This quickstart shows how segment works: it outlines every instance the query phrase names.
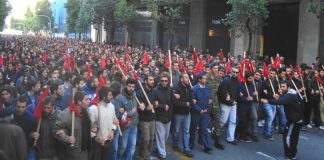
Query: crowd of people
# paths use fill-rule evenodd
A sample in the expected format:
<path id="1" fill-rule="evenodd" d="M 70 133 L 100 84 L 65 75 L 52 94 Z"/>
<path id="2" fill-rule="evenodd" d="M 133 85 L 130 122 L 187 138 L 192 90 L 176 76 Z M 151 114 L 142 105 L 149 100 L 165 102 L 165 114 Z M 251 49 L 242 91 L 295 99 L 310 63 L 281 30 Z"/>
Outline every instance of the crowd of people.
<path id="1" fill-rule="evenodd" d="M 258 142 L 261 137 L 258 133 L 258 127 L 263 127 L 263 135 L 266 140 L 274 141 L 273 135 L 275 131 L 283 135 L 284 153 L 286 157 L 292 159 L 296 158 L 299 131 L 316 127 L 323 130 L 324 114 L 323 92 L 324 70 L 319 58 L 310 66 L 303 64 L 294 67 L 287 65 L 279 55 L 274 59 L 267 57 L 224 55 L 221 49 L 219 54 L 213 55 L 190 48 L 184 50 L 176 48 L 170 53 L 157 48 L 136 47 L 80 41 L 72 39 L 50 38 L 27 36 L 12 36 L 0 35 L 0 92 L 1 96 L 0 103 L 0 158 L 10 160 L 88 160 L 114 160 L 118 159 L 127 160 L 137 159 L 148 160 L 154 151 L 162 160 L 167 158 L 167 139 L 171 138 L 172 149 L 189 157 L 194 157 L 193 150 L 200 147 L 208 154 L 215 148 L 225 150 L 224 141 L 235 146 L 239 142 Z M 226 133 L 222 136 L 224 128 Z"/>

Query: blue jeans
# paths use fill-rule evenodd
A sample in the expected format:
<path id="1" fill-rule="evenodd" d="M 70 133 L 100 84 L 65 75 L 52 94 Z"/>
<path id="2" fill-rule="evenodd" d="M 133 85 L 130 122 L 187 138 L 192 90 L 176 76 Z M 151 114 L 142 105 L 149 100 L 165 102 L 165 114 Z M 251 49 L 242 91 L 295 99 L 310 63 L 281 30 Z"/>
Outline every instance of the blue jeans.
<path id="1" fill-rule="evenodd" d="M 29 150 L 28 154 L 28 158 L 26 159 L 31 160 L 36 160 L 36 153 L 34 149 L 30 149 L 32 150 Z"/>
<path id="2" fill-rule="evenodd" d="M 274 121 L 276 128 L 278 125 L 279 131 L 279 133 L 283 134 L 285 130 L 286 126 L 287 120 L 285 115 L 284 106 L 280 105 L 281 106 L 277 107 L 277 113 L 275 117 L 275 123 Z"/>
<path id="3" fill-rule="evenodd" d="M 174 121 L 172 139 L 172 143 L 174 147 L 178 147 L 179 138 L 179 134 L 181 133 L 182 133 L 182 135 L 183 141 L 182 139 L 183 145 L 183 150 L 186 151 L 190 151 L 189 140 L 190 135 L 189 132 L 190 126 L 190 122 L 191 118 L 190 113 L 187 115 L 179 115 L 179 114 L 174 116 Z M 179 133 L 180 129 L 181 127 L 182 129 L 183 130 Z"/>
<path id="4" fill-rule="evenodd" d="M 265 121 L 263 135 L 266 136 L 272 136 L 272 123 L 274 119 L 276 111 L 276 107 L 277 106 L 273 105 L 266 103 L 267 104 L 263 104 L 263 109 L 265 113 L 266 116 Z"/>
<path id="5" fill-rule="evenodd" d="M 137 133 L 137 126 L 131 126 L 131 127 L 124 129 L 122 132 L 122 134 L 124 135 L 120 136 L 119 144 L 118 149 L 119 147 L 119 155 L 118 159 L 128 160 L 132 160 L 135 152 L 136 147 Z"/>
<path id="6" fill-rule="evenodd" d="M 115 134 L 114 133 L 114 138 L 112 142 L 111 156 L 111 160 L 117 160 L 118 150 L 119 135 L 119 132 L 117 127 Z"/>

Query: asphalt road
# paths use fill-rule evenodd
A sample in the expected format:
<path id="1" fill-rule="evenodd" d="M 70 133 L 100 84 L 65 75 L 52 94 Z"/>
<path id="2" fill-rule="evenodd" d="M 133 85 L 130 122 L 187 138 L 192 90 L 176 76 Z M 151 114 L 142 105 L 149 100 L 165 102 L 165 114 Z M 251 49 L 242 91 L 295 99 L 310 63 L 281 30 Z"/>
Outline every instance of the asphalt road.
<path id="1" fill-rule="evenodd" d="M 249 143 L 243 142 L 239 142 L 236 146 L 229 144 L 225 142 L 225 137 L 223 137 L 223 143 L 226 147 L 224 151 L 219 150 L 214 148 L 211 154 L 203 153 L 203 146 L 197 144 L 195 145 L 194 156 L 192 159 L 197 160 L 284 160 L 285 156 L 283 152 L 282 136 L 278 134 L 274 134 L 275 141 L 271 141 L 265 140 L 262 135 L 262 130 L 263 129 L 259 128 L 259 142 L 253 142 Z M 324 146 L 324 131 L 316 128 L 313 128 L 306 131 L 307 132 L 301 131 L 299 140 L 297 158 L 299 160 L 324 160 L 324 156 L 323 152 Z M 168 147 L 168 154 L 167 159 L 174 160 L 187 160 L 191 159 L 184 156 L 181 153 L 173 151 L 171 146 L 169 142 Z"/>

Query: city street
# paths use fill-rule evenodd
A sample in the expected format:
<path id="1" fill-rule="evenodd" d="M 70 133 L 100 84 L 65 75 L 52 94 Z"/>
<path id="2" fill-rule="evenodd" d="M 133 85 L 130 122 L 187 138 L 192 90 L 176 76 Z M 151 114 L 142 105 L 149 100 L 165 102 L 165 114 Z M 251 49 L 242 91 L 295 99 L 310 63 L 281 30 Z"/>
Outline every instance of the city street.
<path id="1" fill-rule="evenodd" d="M 278 134 L 274 135 L 275 140 L 274 142 L 268 141 L 263 138 L 261 134 L 259 134 L 259 142 L 253 142 L 249 143 L 243 142 L 239 142 L 237 146 L 231 145 L 233 144 L 224 143 L 226 147 L 224 151 L 214 149 L 211 154 L 207 154 L 203 152 L 203 147 L 197 144 L 194 153 L 194 158 L 192 159 L 199 160 L 211 160 L 209 159 L 218 160 L 279 160 L 284 160 L 285 158 L 283 151 L 282 140 L 282 136 Z M 299 140 L 297 158 L 299 160 L 321 160 L 322 154 L 322 150 L 324 147 L 324 131 L 314 128 L 309 130 L 306 132 L 302 131 Z M 180 153 L 173 151 L 171 145 L 169 147 L 168 158 L 173 160 L 177 159 L 182 160 L 186 160 L 191 159 L 184 156 Z M 262 133 L 260 128 L 259 133 Z"/>

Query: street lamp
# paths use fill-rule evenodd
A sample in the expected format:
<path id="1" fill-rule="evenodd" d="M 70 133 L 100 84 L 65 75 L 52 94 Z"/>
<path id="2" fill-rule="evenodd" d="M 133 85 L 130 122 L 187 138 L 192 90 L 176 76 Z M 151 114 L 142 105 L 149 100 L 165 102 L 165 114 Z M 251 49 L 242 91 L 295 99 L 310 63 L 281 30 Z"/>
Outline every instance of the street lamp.
<path id="1" fill-rule="evenodd" d="M 48 19 L 49 21 L 50 33 L 52 31 L 51 18 L 49 16 L 43 15 L 38 15 L 40 14 L 36 15 L 37 16 L 44 17 Z"/>

